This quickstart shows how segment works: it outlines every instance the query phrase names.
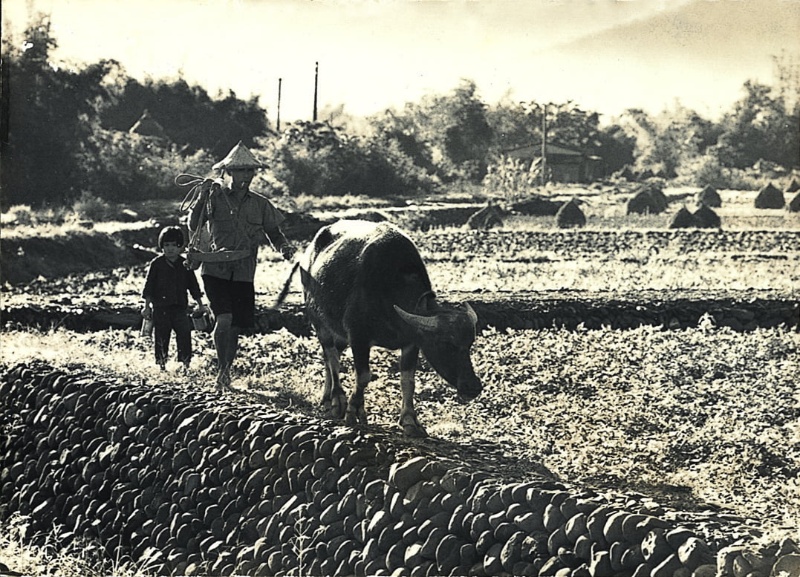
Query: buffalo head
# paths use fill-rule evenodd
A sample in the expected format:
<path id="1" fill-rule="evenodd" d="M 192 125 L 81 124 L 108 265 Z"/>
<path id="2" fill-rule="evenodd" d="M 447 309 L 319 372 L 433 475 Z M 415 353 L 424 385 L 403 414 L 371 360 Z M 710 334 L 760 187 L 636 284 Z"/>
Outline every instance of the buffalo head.
<path id="1" fill-rule="evenodd" d="M 438 309 L 430 316 L 410 313 L 395 305 L 395 309 L 400 318 L 415 332 L 417 343 L 428 361 L 438 373 L 447 383 L 456 388 L 460 402 L 467 402 L 477 397 L 482 392 L 482 385 L 473 368 L 470 357 L 470 349 L 476 337 L 477 314 L 468 303 L 461 307 L 452 309 Z"/>

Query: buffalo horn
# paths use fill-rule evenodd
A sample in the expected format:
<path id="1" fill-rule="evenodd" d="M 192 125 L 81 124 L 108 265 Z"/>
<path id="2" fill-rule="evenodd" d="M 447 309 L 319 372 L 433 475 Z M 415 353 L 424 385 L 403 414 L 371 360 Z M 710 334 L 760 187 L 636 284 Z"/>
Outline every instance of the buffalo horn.
<path id="1" fill-rule="evenodd" d="M 396 305 L 394 307 L 401 319 L 410 325 L 421 330 L 435 330 L 438 326 L 438 322 L 436 317 L 431 317 L 418 315 L 407 312 Z"/>

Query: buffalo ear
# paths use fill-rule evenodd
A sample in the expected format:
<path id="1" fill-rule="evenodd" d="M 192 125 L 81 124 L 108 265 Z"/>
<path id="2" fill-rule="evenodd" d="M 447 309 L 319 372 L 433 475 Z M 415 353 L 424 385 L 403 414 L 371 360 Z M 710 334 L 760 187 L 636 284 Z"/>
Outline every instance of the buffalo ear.
<path id="1" fill-rule="evenodd" d="M 303 266 L 299 266 L 299 269 L 301 278 L 301 282 L 304 287 L 311 287 L 315 281 L 311 275 Z"/>
<path id="2" fill-rule="evenodd" d="M 437 316 L 423 316 L 410 313 L 395 305 L 393 305 L 400 318 L 409 325 L 419 331 L 426 332 L 436 331 L 439 327 L 439 322 Z"/>

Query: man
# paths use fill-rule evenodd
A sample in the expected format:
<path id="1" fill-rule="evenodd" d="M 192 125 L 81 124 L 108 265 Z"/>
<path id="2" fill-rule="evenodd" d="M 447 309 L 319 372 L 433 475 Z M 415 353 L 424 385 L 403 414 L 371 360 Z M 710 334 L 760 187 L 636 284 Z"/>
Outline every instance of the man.
<path id="1" fill-rule="evenodd" d="M 264 167 L 240 141 L 223 160 L 212 167 L 226 177 L 224 181 L 207 179 L 201 184 L 199 198 L 190 209 L 189 227 L 194 236 L 204 225 L 209 236 L 210 253 L 189 253 L 187 261 L 201 261 L 201 273 L 207 298 L 216 319 L 213 336 L 218 361 L 217 390 L 230 389 L 230 370 L 237 353 L 240 331 L 255 327 L 255 297 L 254 280 L 258 248 L 265 236 L 273 248 L 279 251 L 286 260 L 292 260 L 295 250 L 279 228 L 284 218 L 268 199 L 249 188 L 257 170 Z"/>

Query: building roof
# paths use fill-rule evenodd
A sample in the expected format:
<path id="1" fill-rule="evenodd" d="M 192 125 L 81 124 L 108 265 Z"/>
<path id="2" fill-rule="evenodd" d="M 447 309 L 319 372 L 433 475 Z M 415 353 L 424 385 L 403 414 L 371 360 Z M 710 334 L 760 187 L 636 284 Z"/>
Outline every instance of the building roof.
<path id="1" fill-rule="evenodd" d="M 504 154 L 513 158 L 518 158 L 529 159 L 541 156 L 541 144 L 535 144 L 504 151 Z M 582 157 L 585 155 L 579 151 L 554 144 L 546 143 L 546 154 L 549 156 L 567 156 Z"/>
<path id="2" fill-rule="evenodd" d="M 144 110 L 141 116 L 134 125 L 130 128 L 128 132 L 134 134 L 138 134 L 144 136 L 151 136 L 161 138 L 166 138 L 166 133 L 163 127 L 154 119 L 150 117 L 148 111 Z"/>

